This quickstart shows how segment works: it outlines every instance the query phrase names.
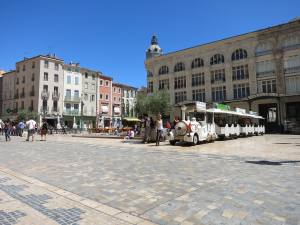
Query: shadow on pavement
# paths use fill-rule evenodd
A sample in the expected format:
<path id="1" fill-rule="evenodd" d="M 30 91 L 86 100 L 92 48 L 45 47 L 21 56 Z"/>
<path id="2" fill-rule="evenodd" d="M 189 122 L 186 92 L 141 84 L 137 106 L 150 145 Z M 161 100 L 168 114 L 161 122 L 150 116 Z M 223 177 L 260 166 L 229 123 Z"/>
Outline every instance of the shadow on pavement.
<path id="1" fill-rule="evenodd" d="M 270 161 L 264 160 L 261 160 L 257 161 L 244 161 L 247 163 L 262 165 L 276 165 L 289 164 L 300 163 L 300 161 Z"/>

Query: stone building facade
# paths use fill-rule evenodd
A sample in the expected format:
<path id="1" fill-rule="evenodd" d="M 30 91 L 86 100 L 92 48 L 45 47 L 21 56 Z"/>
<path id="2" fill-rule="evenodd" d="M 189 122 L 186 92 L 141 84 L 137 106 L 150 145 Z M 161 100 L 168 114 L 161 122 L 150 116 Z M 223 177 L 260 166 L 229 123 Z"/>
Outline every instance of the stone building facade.
<path id="1" fill-rule="evenodd" d="M 100 74 L 99 77 L 99 125 L 101 127 L 111 127 L 112 125 L 112 109 L 113 111 L 112 104 L 112 86 L 113 78 L 102 74 Z"/>
<path id="2" fill-rule="evenodd" d="M 54 56 L 48 55 L 46 56 L 41 55 L 31 58 L 25 58 L 23 60 L 16 63 L 16 70 L 3 74 L 3 88 L 2 93 L 4 97 L 2 107 L 2 115 L 6 115 L 13 119 L 15 118 L 20 110 L 24 110 L 33 111 L 37 113 L 39 117 L 39 121 L 40 123 L 42 118 L 46 118 L 51 125 L 55 125 L 57 119 L 62 117 L 62 109 L 63 101 L 60 96 L 63 91 L 63 61 Z"/>
<path id="3" fill-rule="evenodd" d="M 80 71 L 82 75 L 82 115 L 83 127 L 86 128 L 91 128 L 96 127 L 96 117 L 98 109 L 98 84 L 99 74 L 100 72 L 95 71 L 85 68 L 81 68 Z"/>
<path id="4" fill-rule="evenodd" d="M 135 117 L 137 116 L 135 108 L 136 103 L 137 91 L 138 89 L 134 87 L 123 84 L 122 85 L 122 116 L 125 117 Z"/>
<path id="5" fill-rule="evenodd" d="M 147 72 L 148 92 L 163 89 L 169 89 L 172 105 L 186 101 L 223 102 L 233 107 L 238 107 L 257 112 L 265 118 L 267 132 L 276 132 L 284 130 L 290 132 L 300 132 L 300 19 L 287 23 L 205 44 L 169 53 L 163 54 L 156 37 L 152 38 L 151 45 L 147 51 L 145 65 Z M 178 112 L 173 111 L 172 116 Z"/>
<path id="6" fill-rule="evenodd" d="M 40 124 L 43 118 L 53 127 L 57 127 L 58 123 L 73 128 L 75 127 L 85 129 L 89 128 L 102 127 L 121 126 L 122 116 L 134 116 L 134 106 L 136 94 L 134 88 L 123 84 L 113 83 L 113 78 L 105 75 L 101 72 L 81 67 L 78 63 L 72 63 L 66 64 L 54 55 L 39 55 L 31 58 L 26 58 L 16 63 L 16 69 L 9 72 L 1 72 L 0 77 L 0 117 L 15 120 L 21 110 L 32 111 L 38 114 L 38 121 Z M 122 102 L 126 107 L 127 111 L 122 113 Z"/>
<path id="7" fill-rule="evenodd" d="M 112 126 L 115 127 L 120 127 L 121 125 L 121 117 L 122 113 L 121 115 L 122 91 L 122 85 L 118 83 L 113 83 L 112 86 Z"/>

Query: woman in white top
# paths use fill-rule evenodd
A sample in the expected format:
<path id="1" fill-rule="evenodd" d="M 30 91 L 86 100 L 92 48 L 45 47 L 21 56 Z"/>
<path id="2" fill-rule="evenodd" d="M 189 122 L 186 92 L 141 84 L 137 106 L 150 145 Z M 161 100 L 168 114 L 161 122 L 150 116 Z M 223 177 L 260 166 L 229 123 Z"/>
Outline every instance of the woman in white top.
<path id="1" fill-rule="evenodd" d="M 163 125 L 162 118 L 161 114 L 159 114 L 156 122 L 156 131 L 157 129 L 156 138 L 156 146 L 159 146 L 160 142 L 160 138 L 163 130 Z"/>

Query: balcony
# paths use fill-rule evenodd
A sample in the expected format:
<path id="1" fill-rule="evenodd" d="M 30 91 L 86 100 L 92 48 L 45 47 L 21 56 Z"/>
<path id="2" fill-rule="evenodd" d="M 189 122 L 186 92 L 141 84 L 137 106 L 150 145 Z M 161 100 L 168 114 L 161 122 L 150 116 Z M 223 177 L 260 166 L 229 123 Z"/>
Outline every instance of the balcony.
<path id="1" fill-rule="evenodd" d="M 30 91 L 30 95 L 31 97 L 35 96 L 35 91 Z"/>
<path id="2" fill-rule="evenodd" d="M 275 71 L 274 70 L 270 70 L 270 71 L 257 72 L 256 75 L 257 73 L 257 77 L 266 77 L 271 76 L 275 74 Z"/>
<path id="3" fill-rule="evenodd" d="M 58 101 L 60 97 L 60 93 L 56 92 L 54 92 L 53 91 L 52 96 L 53 101 Z"/>
<path id="4" fill-rule="evenodd" d="M 54 114 L 55 114 L 59 113 L 60 109 L 59 111 L 59 107 L 52 107 L 51 113 L 52 112 Z"/>
<path id="5" fill-rule="evenodd" d="M 20 95 L 20 98 L 25 98 L 25 93 L 23 91 Z"/>
<path id="6" fill-rule="evenodd" d="M 73 110 L 69 109 L 65 109 L 63 113 L 64 115 L 73 116 L 79 116 L 79 109 L 75 109 Z"/>
<path id="7" fill-rule="evenodd" d="M 295 73 L 300 72 L 300 66 L 296 66 L 298 67 L 285 68 L 284 70 L 284 74 L 291 74 Z"/>
<path id="8" fill-rule="evenodd" d="M 49 110 L 49 107 L 47 106 L 41 106 L 40 111 L 40 112 L 44 114 L 48 114 Z"/>
<path id="9" fill-rule="evenodd" d="M 43 90 L 41 93 L 41 99 L 44 100 L 48 100 L 49 98 L 49 92 L 47 90 Z"/>
<path id="10" fill-rule="evenodd" d="M 74 96 L 66 95 L 64 99 L 64 101 L 69 102 L 80 102 L 81 100 L 82 99 L 78 96 Z"/>
<path id="11" fill-rule="evenodd" d="M 260 51 L 255 53 L 255 56 L 260 56 L 265 55 L 272 54 L 272 50 L 267 50 L 263 51 Z"/>
<path id="12" fill-rule="evenodd" d="M 19 99 L 19 94 L 17 92 L 14 96 L 15 99 Z"/>

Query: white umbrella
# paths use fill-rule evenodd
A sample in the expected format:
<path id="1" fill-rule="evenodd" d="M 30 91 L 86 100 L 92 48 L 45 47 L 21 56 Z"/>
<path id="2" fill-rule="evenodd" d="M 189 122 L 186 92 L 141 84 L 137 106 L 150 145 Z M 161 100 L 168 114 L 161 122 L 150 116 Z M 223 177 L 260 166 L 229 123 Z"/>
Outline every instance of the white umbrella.
<path id="1" fill-rule="evenodd" d="M 76 119 L 74 115 L 73 124 L 73 129 L 77 129 Z"/>
<path id="2" fill-rule="evenodd" d="M 57 129 L 61 129 L 60 118 L 58 115 L 57 120 Z"/>

